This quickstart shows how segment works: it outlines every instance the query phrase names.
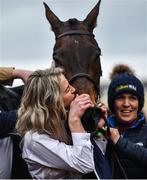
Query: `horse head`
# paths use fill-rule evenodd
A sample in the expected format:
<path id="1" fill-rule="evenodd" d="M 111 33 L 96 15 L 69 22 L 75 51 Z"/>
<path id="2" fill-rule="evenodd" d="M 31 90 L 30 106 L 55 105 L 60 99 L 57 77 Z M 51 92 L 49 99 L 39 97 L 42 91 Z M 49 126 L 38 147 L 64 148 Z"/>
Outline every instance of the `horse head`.
<path id="1" fill-rule="evenodd" d="M 66 77 L 69 81 L 76 89 L 78 94 L 84 93 L 88 93 L 95 104 L 96 104 L 100 93 L 99 87 L 100 83 L 100 77 L 102 74 L 100 59 L 101 51 L 94 37 L 93 31 L 96 26 L 97 18 L 99 13 L 99 9 L 101 0 L 99 0 L 95 7 L 90 11 L 86 18 L 82 22 L 74 18 L 68 20 L 64 22 L 59 19 L 51 10 L 46 3 L 44 3 L 46 15 L 47 20 L 48 20 L 55 35 L 55 45 L 53 51 L 53 58 L 55 66 L 64 68 Z"/>

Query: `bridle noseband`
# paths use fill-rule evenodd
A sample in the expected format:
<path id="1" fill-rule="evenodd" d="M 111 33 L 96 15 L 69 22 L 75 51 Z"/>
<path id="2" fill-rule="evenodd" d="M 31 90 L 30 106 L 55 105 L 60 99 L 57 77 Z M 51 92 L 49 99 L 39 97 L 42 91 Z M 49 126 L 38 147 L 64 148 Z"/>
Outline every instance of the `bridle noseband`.
<path id="1" fill-rule="evenodd" d="M 74 84 L 72 83 L 77 79 L 83 77 L 81 78 L 85 78 L 92 82 L 94 85 L 95 90 L 98 92 L 99 92 L 99 89 L 96 83 L 89 74 L 83 73 L 78 73 L 74 75 L 73 75 L 69 81 L 70 84 Z"/>

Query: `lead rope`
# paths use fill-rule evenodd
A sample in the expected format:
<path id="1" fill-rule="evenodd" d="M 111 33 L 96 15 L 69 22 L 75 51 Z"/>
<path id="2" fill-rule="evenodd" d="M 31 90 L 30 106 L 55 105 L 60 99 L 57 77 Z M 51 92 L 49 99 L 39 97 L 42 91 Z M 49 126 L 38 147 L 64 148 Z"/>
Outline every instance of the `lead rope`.
<path id="1" fill-rule="evenodd" d="M 113 144 L 112 147 L 111 147 L 116 160 L 125 178 L 125 179 L 129 179 L 128 178 L 122 165 L 120 161 L 118 156 L 113 147 Z"/>
<path id="2" fill-rule="evenodd" d="M 105 134 L 105 138 L 108 139 L 106 140 L 110 142 L 111 148 L 113 152 L 115 158 L 123 174 L 125 178 L 125 179 L 129 179 L 128 178 L 122 165 L 116 152 L 115 151 L 115 150 L 112 144 L 109 140 Z M 98 95 L 96 106 L 98 108 L 102 107 L 100 106 L 102 105 L 100 96 Z M 105 129 L 101 129 L 106 132 L 107 130 L 107 134 L 110 134 L 109 130 L 110 132 L 110 130 L 107 124 L 106 120 L 105 118 L 106 125 L 107 126 L 103 128 Z"/>
<path id="3" fill-rule="evenodd" d="M 106 140 L 110 142 L 111 149 L 118 164 L 126 180 L 127 178 L 128 180 L 128 178 L 124 169 L 117 154 L 114 148 L 112 143 L 111 142 L 106 135 L 105 138 L 108 139 Z M 110 130 L 106 122 L 107 132 L 108 136 L 110 134 Z"/>

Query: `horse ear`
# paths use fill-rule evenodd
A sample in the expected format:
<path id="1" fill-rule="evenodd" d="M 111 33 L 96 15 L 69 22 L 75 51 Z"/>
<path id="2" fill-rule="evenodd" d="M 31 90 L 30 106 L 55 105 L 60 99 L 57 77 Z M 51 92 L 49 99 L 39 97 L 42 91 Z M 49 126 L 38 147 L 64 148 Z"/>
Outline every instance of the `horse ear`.
<path id="1" fill-rule="evenodd" d="M 99 1 L 93 9 L 92 9 L 83 22 L 87 27 L 90 32 L 92 32 L 95 27 L 96 27 L 97 23 L 97 17 L 99 13 L 99 11 L 101 0 L 99 0 Z"/>
<path id="2" fill-rule="evenodd" d="M 56 37 L 59 33 L 60 28 L 62 23 L 58 17 L 54 14 L 45 2 L 43 2 L 43 3 L 45 7 L 46 17 L 50 24 L 52 29 L 55 34 Z"/>

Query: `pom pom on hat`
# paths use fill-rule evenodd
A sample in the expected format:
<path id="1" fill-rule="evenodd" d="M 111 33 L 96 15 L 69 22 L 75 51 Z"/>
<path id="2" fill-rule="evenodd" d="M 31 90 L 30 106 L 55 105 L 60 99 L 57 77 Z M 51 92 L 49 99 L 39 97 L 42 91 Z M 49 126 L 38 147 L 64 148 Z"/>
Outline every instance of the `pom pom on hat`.
<path id="1" fill-rule="evenodd" d="M 137 96 L 139 103 L 139 111 L 141 111 L 144 105 L 144 88 L 142 83 L 134 74 L 134 72 L 129 66 L 120 64 L 114 67 L 111 74 L 110 75 L 111 82 L 108 89 L 108 102 L 109 108 L 113 114 L 114 112 L 114 101 L 115 97 L 123 93 L 132 93 Z"/>

